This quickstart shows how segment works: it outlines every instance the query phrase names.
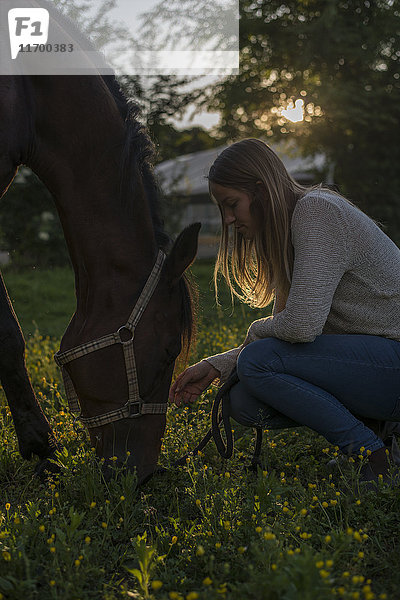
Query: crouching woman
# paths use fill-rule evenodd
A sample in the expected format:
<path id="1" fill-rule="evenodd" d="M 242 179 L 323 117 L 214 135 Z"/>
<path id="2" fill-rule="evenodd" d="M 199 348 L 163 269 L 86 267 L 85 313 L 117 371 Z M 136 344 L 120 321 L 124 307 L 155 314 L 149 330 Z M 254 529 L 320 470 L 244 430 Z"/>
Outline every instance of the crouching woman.
<path id="1" fill-rule="evenodd" d="M 266 424 L 273 413 L 289 424 L 305 425 L 317 432 L 347 455 L 358 454 L 363 446 L 369 458 L 361 474 L 363 481 L 376 481 L 380 473 L 388 480 L 389 458 L 383 440 L 363 422 L 372 419 L 387 421 L 400 421 L 400 250 L 369 217 L 342 196 L 323 187 L 305 188 L 290 177 L 281 161 L 265 143 L 256 139 L 245 139 L 230 146 L 217 157 L 209 172 L 210 193 L 220 209 L 222 220 L 222 231 L 215 271 L 215 282 L 220 271 L 233 293 L 253 307 L 265 307 L 274 299 L 273 316 L 252 322 L 242 345 L 219 355 L 209 357 L 185 370 L 171 387 L 170 398 L 177 403 L 192 401 L 217 378 L 223 383 L 236 366 L 239 382 L 230 391 L 230 412 L 234 419 L 249 426 Z"/>

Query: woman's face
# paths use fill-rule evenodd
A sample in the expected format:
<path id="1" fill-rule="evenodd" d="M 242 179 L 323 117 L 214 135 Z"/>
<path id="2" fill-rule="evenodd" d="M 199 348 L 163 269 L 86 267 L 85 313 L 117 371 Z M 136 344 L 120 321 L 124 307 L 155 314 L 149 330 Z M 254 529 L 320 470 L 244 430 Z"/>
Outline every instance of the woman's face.
<path id="1" fill-rule="evenodd" d="M 249 194 L 243 191 L 227 187 L 214 183 L 210 183 L 211 192 L 221 208 L 224 224 L 228 226 L 234 226 L 237 231 L 246 239 L 253 239 L 255 232 L 255 225 L 254 220 L 250 212 L 250 208 L 252 200 Z"/>

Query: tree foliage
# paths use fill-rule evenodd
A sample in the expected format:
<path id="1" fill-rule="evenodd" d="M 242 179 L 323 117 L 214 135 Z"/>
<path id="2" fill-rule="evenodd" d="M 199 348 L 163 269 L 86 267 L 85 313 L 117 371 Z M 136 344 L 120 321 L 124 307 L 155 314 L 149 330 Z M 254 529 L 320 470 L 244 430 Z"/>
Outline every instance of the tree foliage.
<path id="1" fill-rule="evenodd" d="M 220 111 L 222 116 L 221 131 L 229 141 L 248 136 L 277 138 L 283 136 L 296 138 L 299 146 L 305 153 L 324 152 L 335 168 L 335 180 L 342 191 L 373 216 L 383 222 L 393 236 L 400 240 L 400 153 L 399 146 L 400 86 L 400 8 L 397 0 L 241 0 L 240 41 L 240 74 L 228 78 L 213 88 L 205 100 L 209 108 Z M 280 108 L 297 99 L 304 99 L 305 121 L 293 124 L 281 116 Z"/>
<path id="2" fill-rule="evenodd" d="M 128 98 L 132 99 L 140 106 L 142 113 L 141 117 L 148 129 L 157 149 L 156 163 L 185 154 L 216 147 L 221 141 L 211 136 L 203 127 L 188 127 L 184 129 L 177 129 L 171 120 L 177 121 L 184 116 L 185 111 L 189 105 L 194 105 L 203 92 L 195 87 L 190 79 L 183 77 L 159 75 L 150 78 L 123 76 L 119 78 L 121 86 Z"/>

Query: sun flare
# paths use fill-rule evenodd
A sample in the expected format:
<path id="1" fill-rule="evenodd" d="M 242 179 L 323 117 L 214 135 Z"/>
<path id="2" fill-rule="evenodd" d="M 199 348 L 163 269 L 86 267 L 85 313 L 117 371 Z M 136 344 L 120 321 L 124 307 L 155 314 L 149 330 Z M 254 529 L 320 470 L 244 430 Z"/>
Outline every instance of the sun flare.
<path id="1" fill-rule="evenodd" d="M 290 102 L 286 109 L 281 109 L 281 115 L 290 121 L 294 123 L 303 121 L 304 117 L 304 102 L 302 99 L 298 99 L 294 103 Z"/>

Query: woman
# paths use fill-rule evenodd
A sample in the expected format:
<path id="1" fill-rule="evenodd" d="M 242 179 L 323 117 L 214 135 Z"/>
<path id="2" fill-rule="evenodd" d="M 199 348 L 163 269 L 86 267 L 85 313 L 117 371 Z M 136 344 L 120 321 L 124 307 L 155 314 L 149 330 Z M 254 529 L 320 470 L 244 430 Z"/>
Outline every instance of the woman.
<path id="1" fill-rule="evenodd" d="M 218 272 L 222 272 L 231 290 L 242 300 L 255 307 L 265 307 L 275 298 L 273 316 L 252 322 L 242 345 L 225 353 L 209 357 L 185 370 L 171 387 L 170 399 L 178 403 L 192 401 L 218 377 L 222 383 L 236 366 L 239 380 L 230 393 L 230 414 L 238 421 L 247 425 L 261 425 L 273 414 L 283 415 L 288 423 L 306 425 L 323 436 L 347 455 L 358 455 L 363 447 L 369 459 L 362 471 L 362 479 L 376 482 L 380 473 L 388 481 L 389 460 L 384 442 L 359 419 L 400 420 L 400 251 L 373 221 L 346 199 L 324 187 L 304 188 L 291 178 L 280 160 L 266 144 L 256 139 L 246 139 L 230 146 L 217 157 L 209 172 L 210 192 L 221 212 L 223 226 L 220 247 L 215 269 L 215 284 Z"/>

